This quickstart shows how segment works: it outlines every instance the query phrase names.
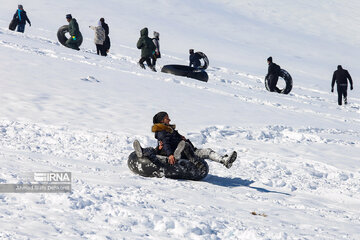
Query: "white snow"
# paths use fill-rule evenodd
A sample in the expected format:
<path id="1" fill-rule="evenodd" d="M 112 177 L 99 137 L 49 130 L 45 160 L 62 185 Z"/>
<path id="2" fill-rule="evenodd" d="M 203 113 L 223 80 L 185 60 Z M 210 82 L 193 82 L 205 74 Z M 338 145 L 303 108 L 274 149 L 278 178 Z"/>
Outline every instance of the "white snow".
<path id="1" fill-rule="evenodd" d="M 285 239 L 360 239 L 360 103 L 358 82 L 360 71 L 357 62 L 360 55 L 359 2 L 354 0 L 284 1 L 250 0 L 238 1 L 218 0 L 126 1 L 105 0 L 21 1 L 32 23 L 22 34 L 8 30 L 8 25 L 17 7 L 18 2 L 0 0 L 0 183 L 21 183 L 25 173 L 48 171 L 71 172 L 73 193 L 27 194 L 0 193 L 0 239 Z M 222 154 L 236 150 L 239 158 L 230 169 L 209 161 L 210 173 L 204 180 L 195 182 L 162 178 L 145 178 L 133 174 L 127 167 L 127 157 L 133 151 L 132 142 L 137 139 L 145 146 L 155 146 L 156 142 L 150 130 L 154 113 L 165 110 L 177 128 L 199 148 L 210 147 Z M 161 73 L 160 66 L 168 64 L 188 64 L 188 48 L 206 53 L 210 61 L 208 83 Z M 160 33 L 162 58 L 158 60 L 157 73 L 141 69 L 137 64 L 141 52 L 135 46 L 143 26 Z M 265 90 L 263 79 L 267 71 L 266 59 L 269 55 L 293 76 L 294 86 L 290 95 L 273 94 Z M 68 49 L 57 43 L 56 32 L 60 26 L 67 24 L 65 17 L 69 12 L 78 20 L 84 39 L 80 52 Z M 354 91 L 349 91 L 349 105 L 337 107 L 337 94 L 329 92 L 332 74 L 338 64 L 349 70 L 354 80 Z M 109 57 L 97 56 L 93 42 L 94 32 L 87 26 L 95 24 L 103 16 L 110 28 L 112 46 Z"/>

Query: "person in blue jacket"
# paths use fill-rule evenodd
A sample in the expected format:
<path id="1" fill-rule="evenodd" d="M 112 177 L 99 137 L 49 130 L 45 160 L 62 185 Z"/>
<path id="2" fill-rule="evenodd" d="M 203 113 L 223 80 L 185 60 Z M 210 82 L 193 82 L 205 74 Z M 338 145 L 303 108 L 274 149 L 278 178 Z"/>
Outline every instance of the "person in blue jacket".
<path id="1" fill-rule="evenodd" d="M 18 5 L 18 8 L 16 12 L 13 17 L 13 19 L 17 19 L 18 24 L 17 27 L 17 32 L 19 32 L 24 33 L 26 22 L 30 23 L 29 24 L 30 27 L 31 25 L 31 23 L 28 17 L 27 16 L 26 11 L 24 10 L 22 5 Z"/>

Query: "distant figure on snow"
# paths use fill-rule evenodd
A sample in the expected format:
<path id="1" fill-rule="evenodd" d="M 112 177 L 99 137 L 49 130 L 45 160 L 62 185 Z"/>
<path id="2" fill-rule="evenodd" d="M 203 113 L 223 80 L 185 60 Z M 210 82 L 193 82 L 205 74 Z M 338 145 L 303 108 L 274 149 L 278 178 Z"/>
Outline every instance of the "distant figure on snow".
<path id="1" fill-rule="evenodd" d="M 335 82 L 337 83 L 338 101 L 338 105 L 342 105 L 342 96 L 344 96 L 344 103 L 347 104 L 347 95 L 348 79 L 350 83 L 350 90 L 353 90 L 353 82 L 351 77 L 349 73 L 346 69 L 343 69 L 341 65 L 338 65 L 337 70 L 334 72 L 331 85 L 331 92 L 335 91 L 334 90 L 334 86 Z"/>
<path id="2" fill-rule="evenodd" d="M 266 78 L 268 78 L 270 92 L 276 92 L 280 93 L 281 91 L 280 89 L 276 87 L 278 81 L 280 70 L 281 69 L 280 66 L 274 63 L 272 58 L 271 56 L 267 59 L 268 67 L 268 72 Z"/>
<path id="3" fill-rule="evenodd" d="M 203 58 L 198 53 L 194 53 L 194 49 L 190 49 L 189 52 L 190 56 L 189 57 L 189 65 L 190 67 L 199 68 L 201 65 L 200 59 Z"/>
<path id="4" fill-rule="evenodd" d="M 22 5 L 18 5 L 18 8 L 16 12 L 13 17 L 13 19 L 17 19 L 17 24 L 18 22 L 17 28 L 17 32 L 19 32 L 24 33 L 25 29 L 26 22 L 30 23 L 29 24 L 30 27 L 31 25 L 31 23 L 28 17 L 27 16 L 26 11 L 24 10 Z"/>
<path id="5" fill-rule="evenodd" d="M 158 112 L 153 118 L 153 123 L 152 130 L 155 134 L 155 137 L 158 141 L 158 145 L 156 149 L 156 154 L 167 156 L 168 164 L 174 165 L 179 158 L 185 158 L 192 162 L 196 165 L 196 162 L 200 159 L 208 159 L 219 163 L 223 165 L 227 168 L 230 168 L 237 157 L 236 151 L 233 151 L 230 156 L 226 155 L 222 156 L 217 153 L 210 148 L 202 149 L 197 149 L 191 142 L 183 136 L 175 129 L 175 125 L 171 125 L 170 122 L 171 120 L 166 112 Z M 135 152 L 138 156 L 142 156 L 143 152 L 139 142 L 135 140 L 134 145 Z M 175 152 L 180 142 L 185 141 L 185 145 L 180 155 L 182 156 L 175 156 L 179 154 L 175 153 Z M 152 159 L 152 160 L 156 165 L 159 161 Z M 155 154 L 148 154 L 154 156 Z"/>
<path id="6" fill-rule="evenodd" d="M 100 21 L 105 31 L 105 40 L 103 44 L 103 45 L 105 52 L 105 56 L 107 56 L 107 54 L 109 51 L 111 45 L 109 35 L 109 27 L 107 23 L 105 23 L 105 19 L 104 18 L 100 18 Z"/>
<path id="7" fill-rule="evenodd" d="M 103 44 L 104 44 L 105 40 L 106 37 L 104 27 L 103 29 L 101 21 L 99 21 L 97 26 L 90 26 L 88 27 L 95 31 L 94 43 L 95 43 L 97 51 L 97 54 L 102 56 L 106 56 L 106 51 Z"/>
<path id="8" fill-rule="evenodd" d="M 152 69 L 152 71 L 156 72 L 156 71 L 155 67 L 151 64 L 151 59 L 155 52 L 156 47 L 152 40 L 148 37 L 148 28 L 144 28 L 140 31 L 140 35 L 141 35 L 137 43 L 137 48 L 140 49 L 141 49 L 141 57 L 139 61 L 139 64 L 141 68 L 145 69 L 145 67 L 143 63 L 146 61 L 147 65 Z"/>
<path id="9" fill-rule="evenodd" d="M 160 58 L 161 58 L 160 48 L 159 39 L 159 33 L 155 31 L 153 32 L 154 38 L 152 38 L 153 43 L 154 43 L 156 48 L 155 51 L 155 52 L 152 57 L 152 64 L 155 69 L 157 59 Z"/>
<path id="10" fill-rule="evenodd" d="M 70 38 L 66 41 L 65 45 L 70 48 L 77 50 L 81 50 L 80 49 L 79 47 L 82 41 L 82 35 L 79 28 L 78 24 L 75 18 L 72 18 L 72 15 L 67 13 L 66 18 L 69 23 L 69 30 Z"/>

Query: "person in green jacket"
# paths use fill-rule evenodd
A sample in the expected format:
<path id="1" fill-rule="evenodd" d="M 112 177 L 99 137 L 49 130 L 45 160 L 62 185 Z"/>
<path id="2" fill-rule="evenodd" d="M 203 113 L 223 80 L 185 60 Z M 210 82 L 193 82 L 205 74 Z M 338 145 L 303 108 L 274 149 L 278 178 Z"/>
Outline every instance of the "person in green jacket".
<path id="1" fill-rule="evenodd" d="M 77 50 L 80 50 L 79 46 L 81 45 L 82 41 L 82 35 L 79 29 L 79 26 L 75 18 L 72 18 L 72 15 L 67 13 L 66 18 L 69 23 L 69 30 L 70 38 L 66 41 L 65 45 L 70 48 Z"/>
<path id="2" fill-rule="evenodd" d="M 147 64 L 155 73 L 156 71 L 155 67 L 151 64 L 151 59 L 155 52 L 156 47 L 152 40 L 148 36 L 148 28 L 144 28 L 140 31 L 140 35 L 141 35 L 137 43 L 137 48 L 140 49 L 141 49 L 141 57 L 139 61 L 139 65 L 144 69 L 145 69 L 145 67 L 143 63 L 146 61 Z"/>

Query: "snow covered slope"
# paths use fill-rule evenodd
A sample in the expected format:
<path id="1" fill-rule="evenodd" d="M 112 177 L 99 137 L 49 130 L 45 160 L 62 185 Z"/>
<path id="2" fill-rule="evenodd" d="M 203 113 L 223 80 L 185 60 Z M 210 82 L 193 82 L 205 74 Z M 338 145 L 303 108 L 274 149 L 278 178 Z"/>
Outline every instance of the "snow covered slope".
<path id="1" fill-rule="evenodd" d="M 24 173 L 46 171 L 68 171 L 73 173 L 73 192 L 69 194 L 0 194 L 0 239 L 360 239 L 360 161 L 360 103 L 358 81 L 360 69 L 356 64 L 360 51 L 358 44 L 360 33 L 358 28 L 360 4 L 356 1 L 277 1 L 270 4 L 267 0 L 245 1 L 211 0 L 99 1 L 55 1 L 35 0 L 22 2 L 33 26 L 27 26 L 24 35 L 6 29 L 18 3 L 11 1 L 0 0 L 0 183 L 22 183 Z M 134 139 L 139 139 L 143 146 L 155 146 L 156 142 L 150 130 L 153 114 L 166 110 L 179 130 L 198 147 L 210 147 L 223 154 L 236 150 L 239 157 L 230 170 L 209 161 L 210 173 L 203 181 L 198 182 L 163 179 L 148 179 L 134 175 L 128 170 L 126 162 Z M 140 69 L 137 64 L 140 54 L 135 45 L 142 27 L 148 27 L 150 32 L 159 30 L 162 55 L 157 67 L 168 64 L 188 64 L 188 48 L 206 53 L 210 59 L 209 82 L 205 83 L 158 72 Z M 266 58 L 271 55 L 280 66 L 291 72 L 295 85 L 290 95 L 279 95 L 265 91 L 263 79 L 267 71 Z M 65 48 L 57 42 L 56 33 L 59 27 L 66 24 L 65 16 L 69 12 L 78 20 L 84 39 L 80 52 Z M 354 91 L 349 91 L 349 105 L 338 107 L 336 94 L 330 92 L 331 77 L 338 64 L 349 70 L 354 80 Z M 87 27 L 95 24 L 101 16 L 110 24 L 111 53 L 107 58 L 96 56 L 92 30 Z"/>

